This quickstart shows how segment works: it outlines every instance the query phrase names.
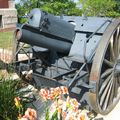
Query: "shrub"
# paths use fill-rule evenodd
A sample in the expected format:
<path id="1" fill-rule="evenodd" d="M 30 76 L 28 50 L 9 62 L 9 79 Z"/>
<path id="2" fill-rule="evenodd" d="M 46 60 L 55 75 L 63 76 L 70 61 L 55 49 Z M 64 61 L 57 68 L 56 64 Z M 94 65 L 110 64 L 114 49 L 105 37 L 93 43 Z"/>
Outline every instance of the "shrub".
<path id="1" fill-rule="evenodd" d="M 18 115 L 18 111 L 16 109 L 14 101 L 15 96 L 17 96 L 16 87 L 18 83 L 18 81 L 9 80 L 1 79 L 0 82 L 0 117 L 4 120 L 16 120 L 16 119 Z"/>

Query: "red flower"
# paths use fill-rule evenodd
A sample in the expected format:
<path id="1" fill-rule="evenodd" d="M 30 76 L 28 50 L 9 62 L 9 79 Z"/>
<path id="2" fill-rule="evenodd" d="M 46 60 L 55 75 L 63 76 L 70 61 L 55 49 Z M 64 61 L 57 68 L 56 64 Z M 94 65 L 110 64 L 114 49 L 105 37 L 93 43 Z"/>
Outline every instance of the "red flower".
<path id="1" fill-rule="evenodd" d="M 62 94 L 68 94 L 68 88 L 64 86 L 59 87 L 61 88 L 62 92 Z"/>
<path id="2" fill-rule="evenodd" d="M 50 94 L 49 90 L 45 89 L 41 89 L 40 91 L 40 95 L 46 100 L 49 99 L 49 95 L 50 97 L 49 92 Z"/>
<path id="3" fill-rule="evenodd" d="M 18 117 L 18 120 L 29 120 L 28 116 L 25 115 L 21 117 Z"/>
<path id="4" fill-rule="evenodd" d="M 37 114 L 35 110 L 34 109 L 28 108 L 25 113 L 25 116 L 27 116 L 29 120 L 36 120 L 37 118 Z"/>

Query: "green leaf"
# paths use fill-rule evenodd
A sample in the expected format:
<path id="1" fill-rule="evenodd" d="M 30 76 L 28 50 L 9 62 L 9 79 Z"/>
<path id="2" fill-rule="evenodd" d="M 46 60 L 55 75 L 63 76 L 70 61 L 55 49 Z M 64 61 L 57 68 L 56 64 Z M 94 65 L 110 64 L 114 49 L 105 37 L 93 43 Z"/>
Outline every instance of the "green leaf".
<path id="1" fill-rule="evenodd" d="M 80 4 L 82 4 L 82 10 L 83 14 L 85 14 L 87 16 L 102 16 L 117 17 L 119 15 L 118 12 L 119 10 L 117 9 L 120 8 L 120 4 L 119 4 L 119 8 L 117 3 L 116 1 L 118 0 L 79 0 Z M 109 14 L 109 13 L 113 13 L 114 14 Z"/>
<path id="2" fill-rule="evenodd" d="M 58 120 L 58 111 L 56 110 L 53 114 L 50 120 Z"/>
<path id="3" fill-rule="evenodd" d="M 49 120 L 49 116 L 50 118 L 49 113 L 49 108 L 47 108 L 45 114 L 45 120 Z"/>

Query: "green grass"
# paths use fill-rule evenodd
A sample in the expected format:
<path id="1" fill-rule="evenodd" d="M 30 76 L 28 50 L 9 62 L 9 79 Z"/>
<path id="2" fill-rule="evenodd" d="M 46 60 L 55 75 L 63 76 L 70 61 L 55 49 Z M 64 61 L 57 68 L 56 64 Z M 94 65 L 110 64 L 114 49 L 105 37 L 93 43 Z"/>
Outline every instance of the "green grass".
<path id="1" fill-rule="evenodd" d="M 7 32 L 0 32 L 0 48 L 6 48 L 4 49 L 8 48 L 6 49 L 12 49 L 13 47 L 13 35 L 14 31 L 9 31 Z"/>

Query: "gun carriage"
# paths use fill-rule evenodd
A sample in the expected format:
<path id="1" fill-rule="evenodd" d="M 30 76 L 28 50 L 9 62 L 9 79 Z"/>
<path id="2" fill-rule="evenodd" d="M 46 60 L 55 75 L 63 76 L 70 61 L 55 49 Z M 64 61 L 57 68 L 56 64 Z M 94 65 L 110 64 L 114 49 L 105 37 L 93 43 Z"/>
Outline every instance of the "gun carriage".
<path id="1" fill-rule="evenodd" d="M 90 17 L 68 16 L 55 16 L 37 9 L 33 9 L 29 14 L 28 23 L 22 25 L 21 28 L 17 28 L 15 32 L 16 48 L 15 59 L 16 67 L 16 71 L 22 79 L 27 79 L 23 71 L 28 71 L 32 70 L 32 77 L 30 78 L 33 84 L 37 83 L 36 87 L 37 86 L 46 86 L 55 87 L 63 85 L 68 87 L 71 94 L 76 94 L 80 97 L 82 94 L 87 93 L 87 101 L 97 113 L 106 114 L 112 110 L 119 100 L 120 96 L 120 55 L 119 57 L 120 49 L 120 20 L 116 19 L 100 17 Z M 20 56 L 23 54 L 27 55 L 27 59 L 21 61 Z"/>

